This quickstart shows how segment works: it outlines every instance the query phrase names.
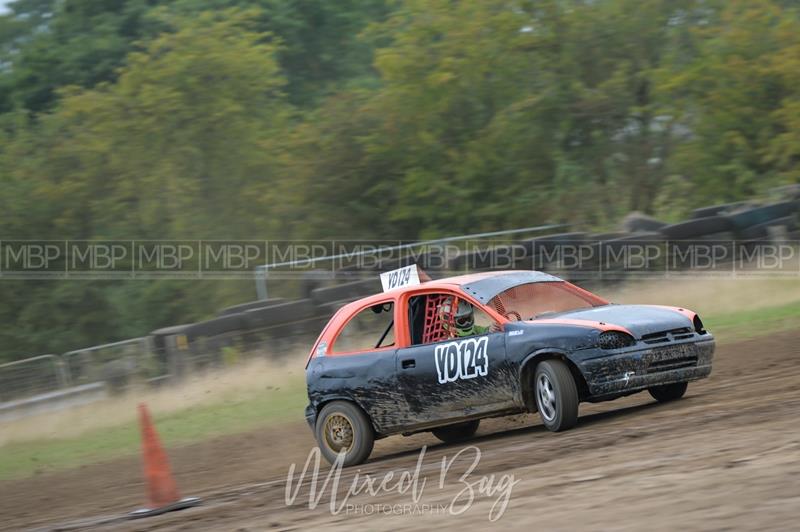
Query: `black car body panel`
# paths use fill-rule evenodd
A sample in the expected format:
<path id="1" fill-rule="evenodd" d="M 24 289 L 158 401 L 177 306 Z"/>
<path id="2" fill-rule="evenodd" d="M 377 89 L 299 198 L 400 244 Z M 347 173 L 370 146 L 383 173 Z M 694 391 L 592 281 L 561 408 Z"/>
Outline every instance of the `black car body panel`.
<path id="1" fill-rule="evenodd" d="M 613 324 L 622 326 L 632 333 L 635 338 L 639 339 L 648 335 L 685 328 L 693 328 L 693 322 L 683 315 L 669 308 L 647 305 L 621 305 L 612 304 L 603 306 L 564 312 L 547 316 Z"/>
<path id="2" fill-rule="evenodd" d="M 541 358 L 560 358 L 568 364 L 577 383 L 581 401 L 603 401 L 638 392 L 657 385 L 693 381 L 710 375 L 715 343 L 713 336 L 704 330 L 698 330 L 690 315 L 682 310 L 665 307 L 610 304 L 549 315 L 539 319 L 506 322 L 501 331 L 440 342 L 340 356 L 311 356 L 307 368 L 309 404 L 305 416 L 312 428 L 321 408 L 329 401 L 343 399 L 355 402 L 369 415 L 377 436 L 414 432 L 471 419 L 504 415 L 535 410 L 535 404 L 526 394 L 528 373 Z M 608 323 L 632 334 L 631 344 L 621 348 L 603 349 L 599 347 L 599 338 Z M 515 281 L 511 279 L 497 283 L 472 284 L 472 296 L 484 302 Z"/>

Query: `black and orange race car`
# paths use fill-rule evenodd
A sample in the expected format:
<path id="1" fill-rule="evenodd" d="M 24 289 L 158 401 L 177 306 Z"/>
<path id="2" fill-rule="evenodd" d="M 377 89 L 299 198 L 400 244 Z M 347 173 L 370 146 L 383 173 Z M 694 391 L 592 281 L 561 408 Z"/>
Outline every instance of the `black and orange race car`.
<path id="1" fill-rule="evenodd" d="M 325 458 L 333 463 L 341 453 L 344 466 L 358 464 L 369 458 L 375 438 L 428 431 L 447 443 L 467 439 L 475 433 L 482 418 L 538 411 L 544 426 L 553 431 L 567 430 L 577 423 L 579 402 L 602 402 L 646 390 L 659 402 L 682 398 L 689 382 L 710 375 L 715 342 L 696 313 L 686 309 L 661 306 L 612 304 L 598 296 L 551 275 L 534 271 L 511 271 L 480 273 L 419 283 L 420 273 L 412 266 L 382 275 L 385 291 L 345 305 L 331 319 L 313 346 L 306 367 L 309 403 L 305 414 Z"/>

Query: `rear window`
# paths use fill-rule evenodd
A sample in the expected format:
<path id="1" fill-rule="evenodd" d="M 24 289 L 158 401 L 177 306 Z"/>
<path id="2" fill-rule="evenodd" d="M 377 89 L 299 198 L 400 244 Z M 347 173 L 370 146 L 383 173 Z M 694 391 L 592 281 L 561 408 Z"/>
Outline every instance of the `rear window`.
<path id="1" fill-rule="evenodd" d="M 380 347 L 392 346 L 395 342 L 394 333 L 394 310 L 393 301 L 373 305 L 362 310 L 350 319 L 335 339 L 331 349 L 331 353 L 343 353 L 368 351 Z"/>

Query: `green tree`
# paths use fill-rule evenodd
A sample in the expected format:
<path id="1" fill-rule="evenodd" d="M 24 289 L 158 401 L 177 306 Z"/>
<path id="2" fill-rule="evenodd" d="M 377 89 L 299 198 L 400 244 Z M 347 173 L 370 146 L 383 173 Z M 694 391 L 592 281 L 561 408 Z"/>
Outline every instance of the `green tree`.
<path id="1" fill-rule="evenodd" d="M 607 225 L 629 209 L 652 211 L 654 198 L 664 180 L 674 138 L 670 104 L 659 91 L 656 82 L 671 49 L 687 50 L 680 39 L 684 25 L 692 25 L 693 2 L 652 2 L 645 5 L 629 0 L 598 2 L 463 2 L 410 0 L 402 3 L 387 22 L 371 28 L 370 38 L 389 43 L 376 52 L 376 67 L 383 82 L 363 108 L 372 116 L 371 127 L 351 132 L 349 159 L 371 186 L 358 185 L 358 190 L 379 190 L 392 207 L 385 215 L 395 232 L 405 236 L 442 234 L 558 220 Z"/>
<path id="2" fill-rule="evenodd" d="M 91 216 L 95 236 L 153 238 L 168 235 L 177 238 L 223 238 L 233 233 L 242 238 L 262 236 L 269 230 L 269 195 L 280 165 L 281 137 L 291 113 L 283 92 L 284 79 L 274 58 L 275 48 L 263 34 L 249 30 L 254 13 L 227 12 L 217 15 L 208 12 L 189 21 L 180 20 L 174 32 L 166 33 L 150 41 L 145 51 L 131 53 L 115 84 L 102 84 L 92 91 L 66 89 L 58 112 L 43 120 L 43 127 L 61 140 L 49 156 L 57 166 L 46 184 L 64 183 L 56 188 L 63 195 L 50 200 L 57 205 L 82 204 L 80 212 L 69 216 L 75 224 L 83 216 Z"/>
<path id="3" fill-rule="evenodd" d="M 145 15 L 151 8 L 153 2 L 146 0 L 71 0 L 63 3 L 50 0 L 19 0 L 10 4 L 11 12 L 0 18 L 0 48 L 3 52 L 1 59 L 11 65 L 0 77 L 5 90 L 3 106 L 7 108 L 15 106 L 38 112 L 52 108 L 57 90 L 65 85 L 77 85 L 89 88 L 101 82 L 113 80 L 128 53 L 134 49 L 136 41 L 155 31 L 154 27 L 148 25 Z M 14 32 L 6 33 L 1 30 L 4 26 L 16 28 Z"/>
<path id="4" fill-rule="evenodd" d="M 797 8 L 785 8 L 780 1 L 759 0 L 725 2 L 713 22 L 695 30 L 698 52 L 694 60 L 668 73 L 663 85 L 680 103 L 680 120 L 687 134 L 671 163 L 674 171 L 692 178 L 696 202 L 729 201 L 750 197 L 772 186 L 797 180 L 797 169 L 799 158 L 797 128 L 800 123 L 800 87 L 798 73 L 800 46 L 800 20 Z"/>
<path id="5" fill-rule="evenodd" d="M 8 209 L 1 228 L 5 239 L 160 239 L 267 238 L 278 225 L 271 211 L 284 171 L 284 137 L 292 112 L 283 92 L 284 83 L 269 36 L 252 30 L 253 12 L 208 13 L 191 19 L 164 19 L 173 28 L 128 57 L 115 83 L 103 83 L 90 90 L 73 87 L 64 89 L 57 109 L 32 122 L 22 113 L 5 117 L 8 141 L 2 149 L 0 206 Z M 32 282 L 0 284 L 5 312 L 16 317 L 0 325 L 8 352 L 27 354 L 83 346 L 117 337 L 136 323 L 140 335 L 157 326 L 207 316 L 226 303 L 249 296 L 252 286 L 233 283 L 192 283 L 165 281 L 132 290 L 129 283 Z"/>

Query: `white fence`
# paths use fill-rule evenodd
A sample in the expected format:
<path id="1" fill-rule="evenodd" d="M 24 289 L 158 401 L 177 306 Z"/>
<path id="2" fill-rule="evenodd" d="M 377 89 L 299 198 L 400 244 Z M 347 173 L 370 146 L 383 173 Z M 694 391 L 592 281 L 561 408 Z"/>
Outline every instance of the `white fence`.
<path id="1" fill-rule="evenodd" d="M 0 403 L 18 402 L 36 398 L 45 394 L 62 391 L 95 383 L 102 383 L 111 392 L 120 391 L 132 383 L 162 376 L 154 359 L 149 337 L 141 337 L 128 340 L 72 351 L 61 355 L 49 354 L 16 361 L 0 365 Z"/>

